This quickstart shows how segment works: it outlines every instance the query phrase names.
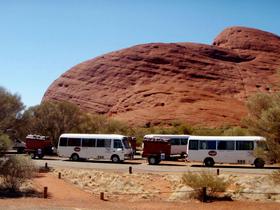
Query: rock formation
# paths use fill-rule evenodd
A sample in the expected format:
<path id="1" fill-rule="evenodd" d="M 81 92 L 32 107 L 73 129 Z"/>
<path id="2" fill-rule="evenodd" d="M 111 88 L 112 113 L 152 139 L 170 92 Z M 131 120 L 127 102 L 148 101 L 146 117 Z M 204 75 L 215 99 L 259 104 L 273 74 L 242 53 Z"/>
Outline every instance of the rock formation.
<path id="1" fill-rule="evenodd" d="M 77 105 L 82 109 L 94 113 L 105 114 L 114 118 L 136 125 L 143 125 L 147 123 L 156 124 L 162 122 L 170 122 L 175 120 L 207 126 L 218 126 L 226 124 L 238 124 L 241 118 L 245 116 L 247 112 L 245 102 L 248 97 L 256 92 L 272 92 L 279 89 L 277 71 L 280 66 L 280 37 L 270 33 L 255 29 L 240 27 L 232 27 L 226 29 L 216 37 L 212 45 L 189 43 L 157 43 L 143 44 L 106 54 L 84 62 L 75 66 L 63 74 L 53 82 L 44 95 L 43 100 L 68 101 Z"/>

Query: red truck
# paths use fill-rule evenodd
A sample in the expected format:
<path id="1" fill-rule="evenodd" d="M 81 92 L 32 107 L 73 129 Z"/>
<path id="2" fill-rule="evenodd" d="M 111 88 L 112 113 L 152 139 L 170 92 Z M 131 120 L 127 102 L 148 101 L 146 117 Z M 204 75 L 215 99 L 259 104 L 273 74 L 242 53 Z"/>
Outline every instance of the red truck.
<path id="1" fill-rule="evenodd" d="M 163 160 L 169 160 L 181 158 L 185 156 L 187 149 L 189 135 L 171 135 L 155 134 L 151 134 L 149 135 L 145 135 L 143 141 L 143 150 L 142 157 L 146 157 L 148 159 L 148 163 L 152 165 L 158 164 Z"/>
<path id="2" fill-rule="evenodd" d="M 52 153 L 53 147 L 52 143 L 49 137 L 48 136 L 32 135 L 27 135 L 25 140 L 26 146 L 26 147 L 24 151 L 30 155 L 32 159 L 35 159 L 37 157 L 40 159 L 42 159 L 46 153 L 47 154 Z"/>

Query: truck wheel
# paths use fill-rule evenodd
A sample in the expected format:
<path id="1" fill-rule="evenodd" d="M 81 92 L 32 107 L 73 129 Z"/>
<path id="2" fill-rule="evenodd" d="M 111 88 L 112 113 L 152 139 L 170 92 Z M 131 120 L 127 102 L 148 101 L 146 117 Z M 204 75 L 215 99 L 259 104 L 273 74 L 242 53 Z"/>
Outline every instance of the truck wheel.
<path id="1" fill-rule="evenodd" d="M 265 161 L 264 160 L 260 158 L 256 158 L 254 162 L 255 167 L 258 168 L 263 168 L 265 163 Z"/>
<path id="2" fill-rule="evenodd" d="M 213 167 L 215 163 L 213 159 L 211 158 L 206 158 L 204 161 L 205 166 L 208 167 Z"/>
<path id="3" fill-rule="evenodd" d="M 31 159 L 35 159 L 36 158 L 36 154 L 33 152 L 31 152 L 30 155 Z"/>
<path id="4" fill-rule="evenodd" d="M 38 155 L 39 160 L 40 159 L 43 159 L 44 155 L 42 154 L 40 155 Z"/>
<path id="5" fill-rule="evenodd" d="M 152 157 L 148 157 L 148 163 L 151 165 L 155 165 L 159 163 L 160 162 L 158 158 L 154 156 L 150 156 Z"/>
<path id="6" fill-rule="evenodd" d="M 71 160 L 76 161 L 80 160 L 79 159 L 79 155 L 77 154 L 72 154 L 71 156 Z"/>
<path id="7" fill-rule="evenodd" d="M 115 163 L 119 163 L 120 161 L 120 159 L 118 155 L 113 155 L 111 158 L 112 162 Z"/>
<path id="8" fill-rule="evenodd" d="M 24 148 L 18 148 L 17 151 L 18 154 L 22 154 L 24 152 Z"/>

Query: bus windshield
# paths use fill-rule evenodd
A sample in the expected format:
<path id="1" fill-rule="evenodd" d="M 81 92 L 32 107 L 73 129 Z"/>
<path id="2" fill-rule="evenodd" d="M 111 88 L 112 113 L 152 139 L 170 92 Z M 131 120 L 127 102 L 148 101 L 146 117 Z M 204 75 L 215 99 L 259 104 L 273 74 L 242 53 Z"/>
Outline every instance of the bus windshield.
<path id="1" fill-rule="evenodd" d="M 129 149 L 132 147 L 129 146 L 129 142 L 127 137 L 125 137 L 122 139 L 125 149 Z"/>
<path id="2" fill-rule="evenodd" d="M 257 141 L 257 147 L 265 151 L 268 151 L 268 149 L 266 141 Z"/>

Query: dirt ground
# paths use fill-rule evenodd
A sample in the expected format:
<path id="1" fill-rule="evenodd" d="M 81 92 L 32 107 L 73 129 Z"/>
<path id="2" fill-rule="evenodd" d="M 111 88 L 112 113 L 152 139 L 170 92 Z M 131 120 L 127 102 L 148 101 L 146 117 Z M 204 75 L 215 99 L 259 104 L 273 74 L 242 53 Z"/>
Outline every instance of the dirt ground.
<path id="1" fill-rule="evenodd" d="M 151 209 L 151 210 L 184 209 L 196 210 L 203 209 L 223 210 L 227 209 L 231 210 L 242 209 L 250 210 L 257 209 L 263 209 L 280 210 L 280 204 L 275 202 L 258 202 L 236 201 L 219 201 L 208 203 L 202 203 L 196 200 L 184 201 L 176 201 L 150 200 L 131 201 L 130 199 L 117 201 L 108 199 L 107 201 L 100 200 L 99 195 L 94 194 L 84 191 L 73 184 L 57 178 L 57 177 L 50 173 L 40 173 L 34 180 L 34 185 L 39 191 L 43 191 L 44 186 L 48 187 L 48 199 L 40 198 L 25 198 L 9 199 L 11 198 L 0 199 L 0 210 L 24 209 L 28 210 L 39 209 L 39 210 L 52 209 L 56 210 L 60 209 L 64 210 L 73 209 L 77 210 L 80 209 L 106 209 L 123 210 L 130 209 L 134 210 Z M 105 198 L 106 200 L 106 193 Z"/>

